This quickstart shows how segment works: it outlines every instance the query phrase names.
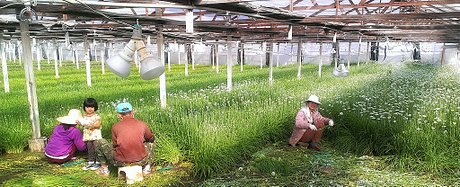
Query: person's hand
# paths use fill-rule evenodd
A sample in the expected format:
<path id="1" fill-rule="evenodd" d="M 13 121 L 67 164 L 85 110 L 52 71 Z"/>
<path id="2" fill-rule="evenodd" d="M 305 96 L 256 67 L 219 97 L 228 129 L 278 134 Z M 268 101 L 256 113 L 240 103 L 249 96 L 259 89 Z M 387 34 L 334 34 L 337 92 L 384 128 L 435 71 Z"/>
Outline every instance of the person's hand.
<path id="1" fill-rule="evenodd" d="M 317 131 L 317 130 L 316 126 L 315 126 L 311 124 L 310 123 L 309 127 L 311 130 L 316 131 Z"/>
<path id="2" fill-rule="evenodd" d="M 332 119 L 330 120 L 328 125 L 331 127 L 334 126 L 334 123 Z"/>

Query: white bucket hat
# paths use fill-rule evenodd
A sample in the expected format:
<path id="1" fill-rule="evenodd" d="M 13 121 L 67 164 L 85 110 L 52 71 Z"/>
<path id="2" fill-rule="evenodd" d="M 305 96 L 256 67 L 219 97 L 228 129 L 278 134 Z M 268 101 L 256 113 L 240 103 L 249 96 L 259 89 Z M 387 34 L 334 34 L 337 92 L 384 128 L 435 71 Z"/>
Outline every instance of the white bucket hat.
<path id="1" fill-rule="evenodd" d="M 81 119 L 82 118 L 82 114 L 81 114 L 80 110 L 76 109 L 71 109 L 68 114 L 69 115 L 57 118 L 57 121 L 61 122 L 59 123 L 70 124 L 77 124 L 77 120 Z"/>
<path id="2" fill-rule="evenodd" d="M 306 102 L 311 102 L 315 103 L 319 105 L 321 104 L 319 101 L 319 100 L 318 96 L 314 95 L 310 95 L 308 99 L 307 98 Z"/>

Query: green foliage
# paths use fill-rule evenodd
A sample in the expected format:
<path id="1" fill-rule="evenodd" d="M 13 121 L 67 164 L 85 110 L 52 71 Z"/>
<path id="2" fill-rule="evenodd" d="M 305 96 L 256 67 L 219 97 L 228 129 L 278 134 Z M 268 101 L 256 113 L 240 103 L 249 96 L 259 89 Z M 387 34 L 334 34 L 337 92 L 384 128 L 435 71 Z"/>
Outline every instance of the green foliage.
<path id="1" fill-rule="evenodd" d="M 183 73 L 184 65 L 173 65 L 172 71 L 166 71 L 168 108 L 160 108 L 158 80 L 146 81 L 140 79 L 137 71 L 132 70 L 130 78 L 122 79 L 109 72 L 103 75 L 97 63 L 92 64 L 92 87 L 87 87 L 84 68 L 76 69 L 70 62 L 64 62 L 58 79 L 54 79 L 54 67 L 43 62 L 41 71 L 35 71 L 36 77 L 42 135 L 49 137 L 56 123 L 56 118 L 67 114 L 70 108 L 80 108 L 85 97 L 93 97 L 97 99 L 100 107 L 98 112 L 101 116 L 103 137 L 111 139 L 111 126 L 118 121 L 113 105 L 124 100 L 131 102 L 136 110 L 136 117 L 147 122 L 153 130 L 158 139 L 155 156 L 157 164 L 185 161 L 192 163 L 194 174 L 199 177 L 207 177 L 225 170 L 248 158 L 268 142 L 287 139 L 292 129 L 295 114 L 305 99 L 311 94 L 319 95 L 322 102 L 321 111 L 324 116 L 333 118 L 337 125 L 326 133 L 337 148 L 359 154 L 396 155 L 398 159 L 388 159 L 397 166 L 408 169 L 416 168 L 424 171 L 451 172 L 457 169 L 460 164 L 457 158 L 459 150 L 455 148 L 460 138 L 458 129 L 459 119 L 459 89 L 458 78 L 450 70 L 437 67 L 415 66 L 405 66 L 393 67 L 370 64 L 352 68 L 350 77 L 337 78 L 331 77 L 331 67 L 324 67 L 322 79 L 317 77 L 317 65 L 303 65 L 302 70 L 302 79 L 296 79 L 297 66 L 285 66 L 273 69 L 274 83 L 270 86 L 267 79 L 269 69 L 246 66 L 244 72 L 239 72 L 239 66 L 234 67 L 233 76 L 234 88 L 229 93 L 226 89 L 226 73 L 216 74 L 209 66 L 197 66 L 187 78 Z M 10 64 L 9 69 L 11 93 L 0 95 L 0 148 L 10 152 L 21 152 L 31 134 L 23 68 L 17 64 Z M 260 159 L 255 165 L 260 168 L 267 167 L 282 173 L 289 164 L 277 159 Z"/>

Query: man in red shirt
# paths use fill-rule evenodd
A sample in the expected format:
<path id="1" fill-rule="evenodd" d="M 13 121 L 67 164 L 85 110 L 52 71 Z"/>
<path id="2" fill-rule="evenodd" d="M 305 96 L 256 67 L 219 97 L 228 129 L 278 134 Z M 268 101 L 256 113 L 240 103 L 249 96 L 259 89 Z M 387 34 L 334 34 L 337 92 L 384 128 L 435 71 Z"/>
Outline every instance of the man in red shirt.
<path id="1" fill-rule="evenodd" d="M 120 121 L 112 126 L 112 144 L 110 144 L 104 139 L 99 140 L 97 143 L 97 153 L 98 159 L 102 164 L 101 168 L 96 172 L 100 175 L 107 176 L 110 174 L 108 167 L 108 163 L 118 167 L 132 164 L 135 165 L 142 165 L 144 174 L 150 174 L 150 167 L 152 151 L 150 144 L 154 142 L 155 139 L 153 134 L 145 122 L 138 120 L 134 118 L 133 109 L 132 104 L 125 102 L 117 105 L 116 109 L 118 114 L 117 115 Z"/>

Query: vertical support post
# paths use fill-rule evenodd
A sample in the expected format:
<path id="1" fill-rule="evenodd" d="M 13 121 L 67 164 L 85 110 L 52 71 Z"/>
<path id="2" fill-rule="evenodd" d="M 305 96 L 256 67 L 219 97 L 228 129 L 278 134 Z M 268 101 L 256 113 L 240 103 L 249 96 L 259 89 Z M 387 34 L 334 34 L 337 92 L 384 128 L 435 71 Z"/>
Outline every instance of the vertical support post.
<path id="1" fill-rule="evenodd" d="M 79 58 L 78 49 L 75 49 L 75 57 L 76 65 L 77 69 L 80 69 L 79 60 Z"/>
<path id="2" fill-rule="evenodd" d="M 32 53 L 31 49 L 29 29 L 29 25 L 28 21 L 20 21 L 21 35 L 22 44 L 24 52 L 23 58 L 25 71 L 26 81 L 26 85 L 28 96 L 30 117 L 30 121 L 32 126 L 32 138 L 29 142 L 29 148 L 34 152 L 42 152 L 44 147 L 44 140 L 40 141 L 41 136 L 40 127 L 39 115 L 37 93 L 36 95 L 36 90 L 34 74 L 32 59 Z"/>
<path id="3" fill-rule="evenodd" d="M 47 63 L 50 64 L 50 57 L 51 45 L 48 41 L 47 43 L 46 46 L 47 44 L 46 51 Z"/>
<path id="4" fill-rule="evenodd" d="M 103 45 L 103 49 L 100 50 L 101 64 L 101 69 L 103 76 L 105 73 L 105 62 L 106 58 L 105 56 L 105 52 L 107 48 L 107 44 L 105 42 Z"/>
<path id="5" fill-rule="evenodd" d="M 181 54 L 180 45 L 178 42 L 178 64 L 181 64 Z"/>
<path id="6" fill-rule="evenodd" d="M 17 43 L 18 49 L 19 58 L 18 56 L 19 64 L 21 67 L 22 65 L 22 57 L 21 59 L 22 55 L 22 50 L 21 45 L 19 41 L 19 39 Z"/>
<path id="7" fill-rule="evenodd" d="M 192 66 L 192 70 L 195 70 L 195 63 L 194 52 L 195 52 L 194 48 L 194 44 L 192 44 L 194 43 L 190 44 L 190 55 Z"/>
<path id="8" fill-rule="evenodd" d="M 58 48 L 59 58 L 58 56 L 59 62 L 59 66 L 62 67 L 62 63 L 63 57 L 62 47 L 58 44 Z"/>
<path id="9" fill-rule="evenodd" d="M 159 77 L 160 85 L 160 102 L 161 108 L 165 108 L 167 106 L 166 89 L 166 79 L 165 72 Z M 159 60 L 163 65 L 164 63 L 164 50 L 163 52 L 164 44 L 164 38 L 162 32 L 158 33 L 157 43 L 157 47 L 159 56 Z"/>
<path id="10" fill-rule="evenodd" d="M 186 12 L 186 33 L 192 33 L 194 32 L 193 27 L 194 27 L 193 22 L 194 22 L 193 17 L 194 19 L 193 10 L 194 9 L 187 9 Z"/>
<path id="11" fill-rule="evenodd" d="M 291 43 L 291 49 L 290 53 L 291 57 L 290 60 L 293 60 L 294 55 L 293 52 L 294 54 L 293 49 L 293 45 L 295 44 Z M 289 64 L 288 63 L 288 61 L 286 61 L 285 65 Z"/>
<path id="12" fill-rule="evenodd" d="M 243 72 L 244 64 L 244 45 L 243 41 L 241 41 L 240 46 L 240 52 L 239 50 L 240 54 L 240 72 Z"/>
<path id="13" fill-rule="evenodd" d="M 232 45 L 231 36 L 228 36 L 227 39 L 227 90 L 228 92 L 232 90 L 232 64 L 233 66 L 232 59 Z"/>
<path id="14" fill-rule="evenodd" d="M 189 54 L 190 52 L 189 47 L 190 49 L 190 45 L 188 42 L 186 45 L 185 43 L 184 50 L 185 50 L 186 60 L 184 64 L 185 64 L 184 69 L 185 67 L 184 71 L 185 69 L 185 76 L 188 76 L 189 75 L 188 70 L 188 65 L 190 60 L 189 57 L 190 59 L 190 54 Z"/>
<path id="15" fill-rule="evenodd" d="M 297 51 L 297 79 L 301 79 L 301 62 L 302 64 L 301 59 L 302 43 L 302 39 L 300 37 L 299 39 Z"/>
<path id="16" fill-rule="evenodd" d="M 280 53 L 280 43 L 277 43 L 277 58 L 276 67 L 279 67 Z"/>
<path id="17" fill-rule="evenodd" d="M 349 42 L 348 50 L 347 63 L 347 67 L 349 70 L 350 66 L 350 62 L 351 48 L 351 42 Z"/>
<path id="18" fill-rule="evenodd" d="M 215 52 L 214 45 L 211 44 L 211 53 L 210 51 L 211 61 L 212 69 L 215 69 Z"/>
<path id="19" fill-rule="evenodd" d="M 266 46 L 266 43 L 264 42 L 262 43 L 261 44 L 261 51 L 262 53 L 260 57 L 260 69 L 264 68 L 263 67 L 264 58 L 266 57 L 266 48 L 265 50 Z"/>
<path id="20" fill-rule="evenodd" d="M 10 40 L 10 44 L 12 48 L 12 52 L 13 62 L 16 63 L 16 57 L 17 59 L 16 52 L 16 47 L 14 43 L 13 42 L 12 44 Z"/>
<path id="21" fill-rule="evenodd" d="M 167 57 L 168 71 L 171 71 L 171 61 L 170 63 L 171 59 L 170 61 L 171 57 L 170 59 L 171 49 L 171 45 L 169 42 L 168 44 Z"/>
<path id="22" fill-rule="evenodd" d="M 287 40 L 292 40 L 293 30 L 293 26 L 291 25 L 289 25 L 288 30 L 288 35 Z"/>
<path id="23" fill-rule="evenodd" d="M 8 75 L 6 51 L 6 44 L 3 39 L 3 34 L 0 34 L 0 48 L 1 52 L 2 70 L 3 75 L 4 89 L 5 93 L 9 93 L 10 91 Z"/>
<path id="24" fill-rule="evenodd" d="M 367 42 L 366 57 L 366 62 L 365 60 L 366 65 L 367 63 L 370 59 L 370 44 L 369 46 L 370 42 Z"/>
<path id="25" fill-rule="evenodd" d="M 362 40 L 361 35 L 359 39 L 358 50 L 358 58 L 357 65 L 359 68 L 360 62 L 360 57 L 361 49 L 361 45 L 362 41 L 360 40 Z"/>
<path id="26" fill-rule="evenodd" d="M 57 55 L 58 51 L 57 48 L 57 44 L 54 38 L 52 45 L 53 46 L 49 48 L 52 48 L 54 56 L 54 63 L 55 73 L 55 77 L 56 79 L 59 78 L 58 60 L 57 57 L 58 59 L 58 53 Z M 48 55 L 48 59 L 50 58 Z"/>
<path id="27" fill-rule="evenodd" d="M 40 72 L 41 68 L 41 56 L 42 52 L 41 49 L 42 49 L 39 43 L 37 43 L 36 48 L 37 65 L 37 68 Z"/>
<path id="28" fill-rule="evenodd" d="M 97 43 L 95 39 L 93 39 L 93 45 L 94 57 L 94 61 L 98 61 L 97 52 Z"/>
<path id="29" fill-rule="evenodd" d="M 216 62 L 215 60 L 216 66 L 216 73 L 219 73 L 219 49 L 218 51 L 219 46 L 217 43 L 215 46 L 215 56 Z"/>
<path id="30" fill-rule="evenodd" d="M 445 53 L 444 55 L 445 51 L 445 46 L 446 46 L 444 42 L 443 45 L 441 57 L 440 65 L 443 65 L 444 63 L 444 59 Z"/>
<path id="31" fill-rule="evenodd" d="M 89 87 L 91 87 L 91 79 L 90 62 L 90 48 L 89 43 L 87 37 L 87 35 L 85 35 L 84 40 L 84 46 L 85 58 L 85 62 L 86 66 L 85 67 L 86 71 L 87 85 Z"/>
<path id="32" fill-rule="evenodd" d="M 269 42 L 269 55 L 268 59 L 269 63 L 269 85 L 273 85 L 273 48 L 274 48 L 273 46 L 273 42 Z"/>
<path id="33" fill-rule="evenodd" d="M 321 78 L 322 74 L 321 76 L 322 72 L 322 66 L 323 62 L 322 57 L 323 48 L 322 50 L 323 46 L 323 42 L 321 41 L 319 49 L 320 63 L 319 61 L 318 74 L 319 78 Z"/>

